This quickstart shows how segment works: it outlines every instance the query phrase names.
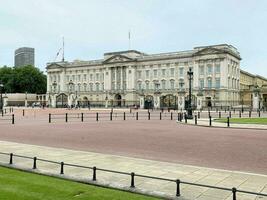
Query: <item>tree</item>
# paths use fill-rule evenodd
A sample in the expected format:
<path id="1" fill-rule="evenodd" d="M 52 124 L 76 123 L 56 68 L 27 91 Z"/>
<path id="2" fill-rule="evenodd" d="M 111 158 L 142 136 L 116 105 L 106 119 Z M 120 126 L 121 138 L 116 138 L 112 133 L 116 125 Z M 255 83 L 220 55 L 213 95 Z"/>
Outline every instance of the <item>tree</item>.
<path id="1" fill-rule="evenodd" d="M 0 80 L 4 85 L 4 92 L 13 93 L 22 93 L 26 92 L 31 93 L 36 93 L 41 94 L 46 93 L 46 75 L 43 74 L 39 69 L 32 66 L 16 67 L 12 68 L 7 66 L 0 68 Z"/>

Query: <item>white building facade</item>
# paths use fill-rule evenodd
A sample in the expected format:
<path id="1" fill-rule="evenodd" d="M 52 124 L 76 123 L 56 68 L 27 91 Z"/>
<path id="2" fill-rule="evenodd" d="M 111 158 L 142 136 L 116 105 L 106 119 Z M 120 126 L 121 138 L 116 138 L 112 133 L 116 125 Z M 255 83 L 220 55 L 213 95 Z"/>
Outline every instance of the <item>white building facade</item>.
<path id="1" fill-rule="evenodd" d="M 193 72 L 192 92 L 193 96 L 193 105 L 198 108 L 217 106 L 226 106 L 237 105 L 239 101 L 240 55 L 236 48 L 230 45 L 223 44 L 210 46 L 196 47 L 192 50 L 169 53 L 151 54 L 144 53 L 134 50 L 105 53 L 103 59 L 89 61 L 57 62 L 47 64 L 47 94 L 48 104 L 53 107 L 72 106 L 98 106 L 111 107 L 137 106 L 143 108 L 163 108 L 184 109 L 187 105 L 189 86 L 187 71 L 191 68 Z"/>

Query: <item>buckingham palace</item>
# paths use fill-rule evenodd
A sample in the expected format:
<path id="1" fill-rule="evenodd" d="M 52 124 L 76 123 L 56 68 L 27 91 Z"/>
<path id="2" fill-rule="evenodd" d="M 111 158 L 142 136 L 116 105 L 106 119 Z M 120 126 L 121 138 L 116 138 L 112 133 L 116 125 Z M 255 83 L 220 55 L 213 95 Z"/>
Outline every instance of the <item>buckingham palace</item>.
<path id="1" fill-rule="evenodd" d="M 48 103 L 51 107 L 84 106 L 121 107 L 134 106 L 142 108 L 162 108 L 183 109 L 187 107 L 189 82 L 187 73 L 190 68 L 193 72 L 193 78 L 192 89 L 193 99 L 192 103 L 194 107 L 199 109 L 203 107 L 214 106 L 238 106 L 240 103 L 240 66 L 241 56 L 237 49 L 231 45 L 225 44 L 195 47 L 191 50 L 154 54 L 149 54 L 134 50 L 111 52 L 105 53 L 103 59 L 87 61 L 76 60 L 72 62 L 63 61 L 47 63 L 47 95 Z"/>

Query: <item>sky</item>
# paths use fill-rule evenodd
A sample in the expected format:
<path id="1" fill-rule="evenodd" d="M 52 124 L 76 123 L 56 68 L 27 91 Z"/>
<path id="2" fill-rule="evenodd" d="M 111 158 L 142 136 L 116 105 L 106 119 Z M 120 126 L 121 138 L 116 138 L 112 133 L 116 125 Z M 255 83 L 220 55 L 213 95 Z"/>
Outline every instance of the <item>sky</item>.
<path id="1" fill-rule="evenodd" d="M 76 59 L 83 60 L 102 59 L 105 52 L 128 50 L 129 46 L 128 37 L 129 29 L 131 33 L 131 48 L 146 53 L 157 53 L 190 50 L 197 46 L 221 44 L 227 43 L 236 47 L 242 56 L 241 68 L 251 73 L 267 77 L 267 28 L 266 24 L 267 16 L 267 0 L 223 0 L 219 1 L 213 0 L 74 0 L 0 0 L 0 65 L 14 66 L 14 52 L 16 48 L 26 46 L 35 48 L 35 65 L 45 72 L 46 63 L 55 61 L 56 54 L 62 45 L 62 37 L 65 37 L 65 60 L 72 61 Z"/>

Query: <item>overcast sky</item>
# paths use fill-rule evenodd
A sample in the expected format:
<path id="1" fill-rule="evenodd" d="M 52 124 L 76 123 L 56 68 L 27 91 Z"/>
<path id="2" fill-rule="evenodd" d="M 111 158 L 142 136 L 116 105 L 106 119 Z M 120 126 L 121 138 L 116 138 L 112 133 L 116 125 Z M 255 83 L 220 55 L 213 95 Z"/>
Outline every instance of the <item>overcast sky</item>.
<path id="1" fill-rule="evenodd" d="M 128 31 L 131 30 L 131 48 L 148 53 L 173 52 L 171 51 L 189 50 L 196 46 L 220 44 L 225 43 L 235 46 L 242 55 L 241 68 L 250 72 L 262 75 L 267 77 L 267 28 L 266 24 L 267 16 L 267 0 L 224 0 L 218 1 L 210 0 L 94 0 L 0 0 L 0 65 L 14 66 L 14 49 L 24 46 L 34 47 L 36 52 L 35 56 L 36 64 L 41 70 L 45 70 L 46 63 L 54 60 L 58 50 L 61 46 L 61 37 L 65 36 L 65 57 L 68 62 L 77 59 L 83 60 L 102 59 L 104 52 L 128 50 Z"/>

